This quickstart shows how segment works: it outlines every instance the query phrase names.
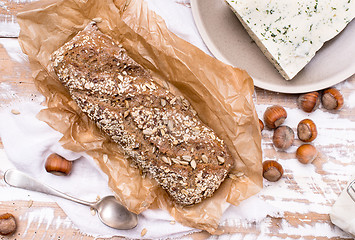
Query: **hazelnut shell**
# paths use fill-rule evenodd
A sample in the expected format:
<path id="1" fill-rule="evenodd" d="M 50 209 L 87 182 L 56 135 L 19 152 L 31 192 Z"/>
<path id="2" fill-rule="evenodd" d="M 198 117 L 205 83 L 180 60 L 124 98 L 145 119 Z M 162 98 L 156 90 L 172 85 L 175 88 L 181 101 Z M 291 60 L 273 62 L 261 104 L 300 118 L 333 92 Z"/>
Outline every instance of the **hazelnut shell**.
<path id="1" fill-rule="evenodd" d="M 55 153 L 53 153 L 48 157 L 46 161 L 45 166 L 46 171 L 55 175 L 60 176 L 64 176 L 69 175 L 72 169 L 72 161 L 69 161 L 61 156 Z"/>
<path id="2" fill-rule="evenodd" d="M 296 151 L 296 157 L 298 160 L 300 162 L 304 164 L 312 163 L 316 158 L 318 154 L 318 152 L 316 148 L 313 145 L 309 144 L 302 144 Z"/>
<path id="3" fill-rule="evenodd" d="M 273 160 L 268 160 L 263 162 L 263 177 L 269 181 L 274 182 L 278 181 L 283 175 L 284 171 L 282 165 L 277 162 Z"/>
<path id="4" fill-rule="evenodd" d="M 267 127 L 271 129 L 277 128 L 279 126 L 284 122 L 287 117 L 287 113 L 285 109 L 281 106 L 277 105 L 273 105 L 273 106 L 267 108 L 264 114 L 264 122 Z"/>
<path id="5" fill-rule="evenodd" d="M 264 128 L 264 124 L 260 118 L 259 121 L 260 131 L 262 132 Z"/>
<path id="6" fill-rule="evenodd" d="M 293 130 L 290 127 L 286 126 L 280 126 L 274 130 L 273 141 L 274 146 L 282 150 L 285 150 L 289 148 L 293 144 L 295 135 Z"/>
<path id="7" fill-rule="evenodd" d="M 301 94 L 298 98 L 297 103 L 299 108 L 308 113 L 315 111 L 318 107 L 320 103 L 320 100 L 319 93 L 315 91 L 316 92 L 305 93 L 307 94 Z"/>
<path id="8" fill-rule="evenodd" d="M 310 119 L 302 119 L 304 120 L 300 121 L 297 127 L 297 132 L 298 138 L 302 141 L 306 142 L 310 142 L 314 140 L 317 136 L 317 129 L 315 123 Z"/>
<path id="9" fill-rule="evenodd" d="M 14 233 L 16 231 L 17 227 L 16 221 L 14 216 L 13 215 L 9 213 L 5 213 L 5 214 L 0 215 L 0 234 L 3 235 L 10 235 Z"/>
<path id="10" fill-rule="evenodd" d="M 322 106 L 328 110 L 336 110 L 340 109 L 343 105 L 344 104 L 344 100 L 342 94 L 335 88 L 329 88 L 323 92 L 322 101 Z"/>

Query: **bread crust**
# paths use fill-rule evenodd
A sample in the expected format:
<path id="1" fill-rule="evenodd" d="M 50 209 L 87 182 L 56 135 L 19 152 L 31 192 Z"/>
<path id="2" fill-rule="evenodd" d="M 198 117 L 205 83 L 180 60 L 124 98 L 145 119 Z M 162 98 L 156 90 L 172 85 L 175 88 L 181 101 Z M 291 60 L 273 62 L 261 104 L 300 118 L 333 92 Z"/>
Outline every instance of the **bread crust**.
<path id="1" fill-rule="evenodd" d="M 69 91 L 72 98 L 96 125 L 121 147 L 125 156 L 143 172 L 155 179 L 161 187 L 163 187 L 176 203 L 183 205 L 190 205 L 199 203 L 205 198 L 210 197 L 219 187 L 233 166 L 233 161 L 224 142 L 208 127 L 200 120 L 187 100 L 181 96 L 176 96 L 153 81 L 148 71 L 128 56 L 126 50 L 117 44 L 108 36 L 99 31 L 93 22 L 68 42 L 51 55 L 52 67 L 58 78 Z"/>

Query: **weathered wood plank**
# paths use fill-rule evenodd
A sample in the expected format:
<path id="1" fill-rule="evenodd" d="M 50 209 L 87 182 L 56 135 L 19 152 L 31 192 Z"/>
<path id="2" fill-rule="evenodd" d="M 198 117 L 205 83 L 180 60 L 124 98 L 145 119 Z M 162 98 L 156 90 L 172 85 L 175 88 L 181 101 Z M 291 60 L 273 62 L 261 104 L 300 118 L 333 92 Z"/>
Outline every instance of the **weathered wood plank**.
<path id="1" fill-rule="evenodd" d="M 32 79 L 32 73 L 29 62 L 27 60 L 24 54 L 16 52 L 12 52 L 13 57 L 9 55 L 9 51 L 12 51 L 14 48 L 19 50 L 17 39 L 6 39 L 0 38 L 0 103 L 0 107 L 7 105 L 12 102 L 24 100 L 27 101 L 42 101 L 43 99 L 40 95 L 35 86 Z"/>
<path id="2" fill-rule="evenodd" d="M 21 8 L 32 1 L 33 0 L 15 0 L 17 1 L 11 0 L 4 0 L 0 1 L 0 37 L 17 37 L 19 33 L 19 27 L 16 20 L 16 15 Z"/>

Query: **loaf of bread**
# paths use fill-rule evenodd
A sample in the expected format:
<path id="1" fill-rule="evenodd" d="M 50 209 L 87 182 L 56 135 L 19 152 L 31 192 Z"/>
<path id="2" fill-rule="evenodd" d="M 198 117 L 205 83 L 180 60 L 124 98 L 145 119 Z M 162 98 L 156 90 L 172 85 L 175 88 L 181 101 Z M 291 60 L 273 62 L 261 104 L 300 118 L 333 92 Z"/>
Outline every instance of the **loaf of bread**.
<path id="1" fill-rule="evenodd" d="M 99 31 L 96 24 L 92 23 L 52 54 L 51 58 L 53 71 L 68 90 L 71 96 L 81 109 L 105 133 L 122 148 L 124 155 L 143 172 L 155 179 L 160 186 L 164 188 L 175 202 L 182 205 L 190 205 L 198 203 L 204 199 L 211 196 L 224 180 L 233 165 L 233 161 L 223 141 L 208 127 L 200 120 L 187 100 L 181 96 L 176 96 L 152 80 L 149 72 L 127 55 L 126 50 L 116 43 L 108 36 Z"/>

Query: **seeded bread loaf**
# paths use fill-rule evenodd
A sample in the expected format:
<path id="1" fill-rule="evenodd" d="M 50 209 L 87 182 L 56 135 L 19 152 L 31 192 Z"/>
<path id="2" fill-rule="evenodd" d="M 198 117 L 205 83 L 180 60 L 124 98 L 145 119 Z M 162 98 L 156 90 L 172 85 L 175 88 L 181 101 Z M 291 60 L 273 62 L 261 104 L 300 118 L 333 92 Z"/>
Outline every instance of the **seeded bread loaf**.
<path id="1" fill-rule="evenodd" d="M 211 196 L 224 180 L 232 167 L 233 162 L 224 142 L 208 127 L 201 122 L 187 100 L 181 96 L 175 96 L 167 90 L 153 81 L 148 71 L 128 56 L 126 50 L 117 44 L 108 36 L 100 32 L 95 24 L 91 24 L 51 55 L 52 68 L 59 79 L 69 91 L 72 97 L 82 110 L 104 132 L 115 142 L 120 145 L 125 155 L 131 162 L 158 182 L 176 202 L 182 205 L 190 205 L 198 203 L 207 197 Z"/>

